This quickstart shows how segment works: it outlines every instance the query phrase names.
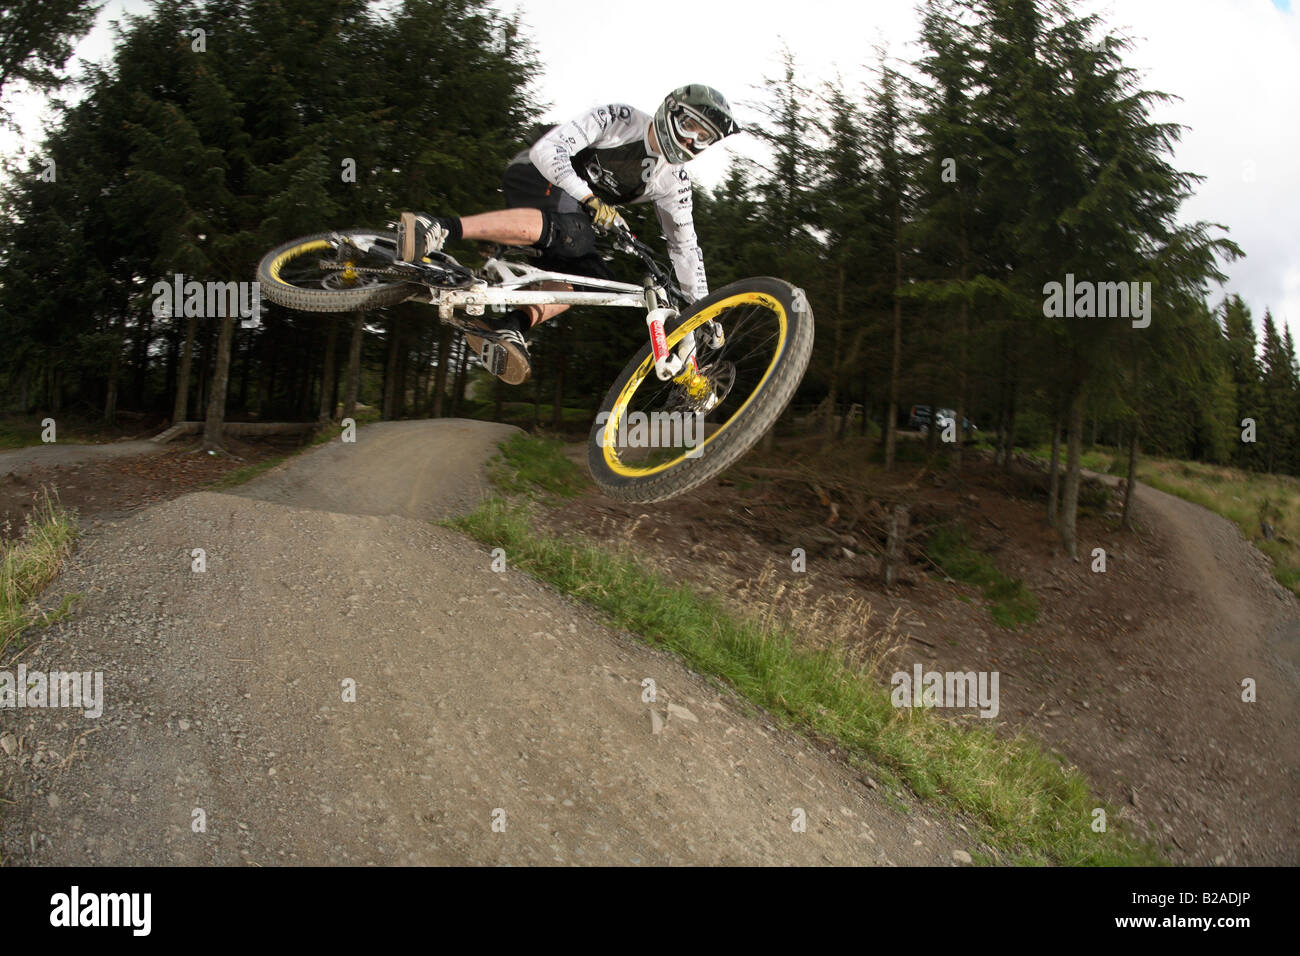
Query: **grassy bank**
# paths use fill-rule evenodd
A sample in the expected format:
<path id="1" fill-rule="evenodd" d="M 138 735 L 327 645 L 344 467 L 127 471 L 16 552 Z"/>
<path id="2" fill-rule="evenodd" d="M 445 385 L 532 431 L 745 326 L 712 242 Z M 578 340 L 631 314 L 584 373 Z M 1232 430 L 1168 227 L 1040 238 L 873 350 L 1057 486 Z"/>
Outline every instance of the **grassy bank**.
<path id="1" fill-rule="evenodd" d="M 536 530 L 529 501 L 494 498 L 454 525 L 487 545 L 504 548 L 512 565 L 597 608 L 615 625 L 641 635 L 647 642 L 674 652 L 695 670 L 718 678 L 789 727 L 834 741 L 856 761 L 892 783 L 978 822 L 980 839 L 999 849 L 1003 861 L 1101 865 L 1157 863 L 1156 852 L 1112 824 L 1108 833 L 1096 834 L 1090 828 L 1093 809 L 1104 805 L 1091 793 L 1083 776 L 1026 738 L 1002 739 L 990 731 L 936 717 L 931 711 L 893 707 L 888 690 L 871 674 L 848 664 L 847 647 L 810 649 L 784 627 L 740 617 L 717 602 L 647 569 L 629 552 L 551 536 Z M 530 474 L 546 475 L 553 494 L 579 489 L 584 481 L 556 443 L 542 443 L 520 435 L 506 443 L 495 471 L 497 482 L 513 490 L 528 486 Z"/>
<path id="2" fill-rule="evenodd" d="M 76 530 L 74 520 L 46 490 L 42 490 L 37 506 L 29 516 L 22 534 L 11 542 L 0 541 L 0 655 L 12 643 L 18 640 L 25 629 L 43 620 L 43 616 L 36 606 L 34 599 L 58 574 L 75 538 Z M 56 614 L 67 611 L 66 603 Z"/>

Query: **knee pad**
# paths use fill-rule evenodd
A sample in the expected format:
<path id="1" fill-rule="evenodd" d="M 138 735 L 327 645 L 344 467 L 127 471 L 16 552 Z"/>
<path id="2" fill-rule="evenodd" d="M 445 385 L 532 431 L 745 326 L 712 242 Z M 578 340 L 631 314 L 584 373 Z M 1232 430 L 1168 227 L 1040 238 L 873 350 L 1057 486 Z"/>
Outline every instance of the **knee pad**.
<path id="1" fill-rule="evenodd" d="M 559 213 L 551 211 L 543 211 L 543 223 L 541 239 L 534 245 L 548 255 L 566 258 L 579 258 L 590 254 L 595 248 L 595 233 L 585 213 Z"/>

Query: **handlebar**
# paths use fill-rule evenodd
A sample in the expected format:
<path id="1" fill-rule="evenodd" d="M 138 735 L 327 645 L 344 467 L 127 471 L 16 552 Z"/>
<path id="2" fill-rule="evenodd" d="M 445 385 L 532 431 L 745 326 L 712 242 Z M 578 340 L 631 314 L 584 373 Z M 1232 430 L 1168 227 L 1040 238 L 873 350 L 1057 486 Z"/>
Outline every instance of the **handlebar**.
<path id="1" fill-rule="evenodd" d="M 655 284 L 663 289 L 676 308 L 684 308 L 689 304 L 689 300 L 681 291 L 674 277 L 659 263 L 650 247 L 636 238 L 624 222 L 618 227 L 611 230 L 613 245 L 616 250 L 639 258 L 645 266 Z"/>

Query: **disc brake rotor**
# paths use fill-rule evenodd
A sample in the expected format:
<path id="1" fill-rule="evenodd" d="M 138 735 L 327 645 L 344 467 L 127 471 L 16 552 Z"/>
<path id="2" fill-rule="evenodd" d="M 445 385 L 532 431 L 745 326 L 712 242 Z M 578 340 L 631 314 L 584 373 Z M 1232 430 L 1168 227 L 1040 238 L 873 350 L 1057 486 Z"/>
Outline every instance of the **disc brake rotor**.
<path id="1" fill-rule="evenodd" d="M 677 384 L 666 403 L 666 411 L 698 412 L 705 412 L 721 404 L 725 399 L 734 385 L 736 374 L 735 364 L 729 361 L 723 361 L 700 366 L 696 374 L 708 383 L 707 389 L 692 388 L 691 384 Z"/>

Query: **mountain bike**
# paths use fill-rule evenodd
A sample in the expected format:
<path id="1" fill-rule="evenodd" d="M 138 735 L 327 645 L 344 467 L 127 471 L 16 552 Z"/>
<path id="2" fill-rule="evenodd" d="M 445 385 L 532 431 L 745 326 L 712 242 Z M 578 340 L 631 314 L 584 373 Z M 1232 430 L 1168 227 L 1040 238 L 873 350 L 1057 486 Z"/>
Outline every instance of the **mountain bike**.
<path id="1" fill-rule="evenodd" d="M 641 285 L 548 271 L 529 264 L 525 250 L 494 247 L 482 267 L 473 270 L 441 251 L 414 263 L 397 260 L 396 233 L 356 229 L 318 234 L 289 241 L 265 254 L 256 271 L 263 296 L 282 307 L 314 312 L 341 312 L 376 309 L 407 301 L 424 302 L 437 309 L 440 321 L 483 340 L 485 352 L 500 338 L 473 320 L 488 308 L 500 310 L 530 304 L 623 307 L 645 310 L 649 340 L 629 362 L 603 398 L 590 433 L 587 462 L 595 483 L 610 497 L 633 502 L 658 502 L 687 492 L 725 470 L 761 438 L 789 403 L 809 363 L 813 341 L 813 315 L 804 291 L 782 280 L 768 277 L 742 279 L 691 303 L 651 249 L 624 227 L 607 234 L 607 247 L 640 260 L 645 273 Z M 568 283 L 572 292 L 537 286 Z"/>

